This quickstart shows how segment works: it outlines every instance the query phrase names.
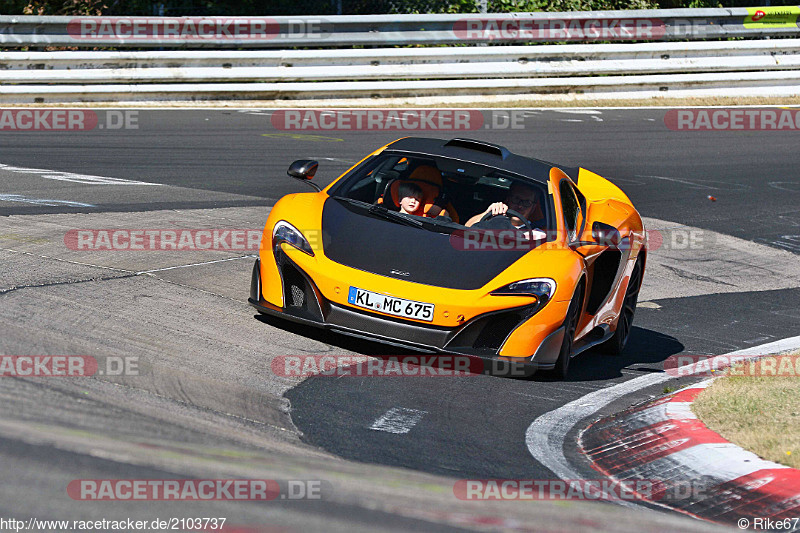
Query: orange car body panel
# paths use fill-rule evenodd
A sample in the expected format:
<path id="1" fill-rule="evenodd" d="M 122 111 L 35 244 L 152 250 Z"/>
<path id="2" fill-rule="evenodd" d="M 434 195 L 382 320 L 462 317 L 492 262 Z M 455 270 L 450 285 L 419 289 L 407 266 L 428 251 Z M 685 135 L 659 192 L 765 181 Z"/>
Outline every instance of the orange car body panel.
<path id="1" fill-rule="evenodd" d="M 286 220 L 302 232 L 314 251 L 313 257 L 286 243 L 279 244 L 283 251 L 299 268 L 308 273 L 322 297 L 341 306 L 364 311 L 348 303 L 348 288 L 354 286 L 369 291 L 421 302 L 433 303 L 435 307 L 432 321 L 423 321 L 405 317 L 404 321 L 455 328 L 480 315 L 493 311 L 518 307 L 534 302 L 534 296 L 497 296 L 489 293 L 510 283 L 534 277 L 548 277 L 556 280 L 556 291 L 550 301 L 533 316 L 512 330 L 499 350 L 498 355 L 514 358 L 531 356 L 546 337 L 561 327 L 578 283 L 587 275 L 585 266 L 575 257 L 583 249 L 570 249 L 565 229 L 558 186 L 561 179 L 571 179 L 559 169 L 552 168 L 549 191 L 555 205 L 557 238 L 530 251 L 481 288 L 473 290 L 450 289 L 387 277 L 339 264 L 326 257 L 322 240 L 321 220 L 323 204 L 329 197 L 327 193 L 350 169 L 320 192 L 290 194 L 279 200 L 272 209 L 265 226 L 260 253 L 261 297 L 278 311 L 284 306 L 282 280 L 272 252 L 272 229 L 279 220 Z M 640 251 L 647 245 L 641 218 L 624 193 L 609 181 L 584 169 L 579 169 L 578 188 L 586 197 L 585 223 L 578 240 L 591 240 L 591 222 L 601 221 L 619 228 L 622 236 L 631 238 L 631 246 L 623 272 L 614 283 L 614 296 L 594 314 L 582 313 L 576 333 L 577 340 L 602 323 L 612 328 L 620 311 L 628 280 Z M 365 159 L 384 150 L 385 146 L 368 155 Z M 379 311 L 371 311 L 375 315 L 384 315 Z M 592 252 L 592 246 L 587 246 L 585 251 Z"/>

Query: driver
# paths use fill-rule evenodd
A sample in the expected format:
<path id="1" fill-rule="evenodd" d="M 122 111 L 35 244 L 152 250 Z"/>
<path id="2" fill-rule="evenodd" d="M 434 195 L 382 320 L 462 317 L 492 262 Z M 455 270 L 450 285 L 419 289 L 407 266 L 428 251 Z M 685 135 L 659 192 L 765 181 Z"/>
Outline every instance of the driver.
<path id="1" fill-rule="evenodd" d="M 540 215 L 536 218 L 541 218 L 541 209 L 537 201 L 535 189 L 521 182 L 514 182 L 509 189 L 505 202 L 496 202 L 490 205 L 485 211 L 474 216 L 467 221 L 465 225 L 470 227 L 480 222 L 482 218 L 488 214 L 497 215 L 504 215 L 510 209 L 516 211 L 532 223 L 539 220 L 531 220 L 531 216 L 535 214 Z M 525 223 L 519 218 L 515 216 L 509 218 L 511 224 L 517 229 L 525 229 Z"/>

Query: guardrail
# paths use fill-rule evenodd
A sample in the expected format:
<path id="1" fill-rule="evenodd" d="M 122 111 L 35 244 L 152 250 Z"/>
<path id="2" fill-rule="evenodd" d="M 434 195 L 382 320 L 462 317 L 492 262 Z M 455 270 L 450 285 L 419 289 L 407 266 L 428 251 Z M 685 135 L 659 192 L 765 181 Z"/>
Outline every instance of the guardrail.
<path id="1" fill-rule="evenodd" d="M 74 17 L 0 16 L 0 47 L 52 46 L 85 47 L 254 48 L 319 47 L 365 45 L 450 44 L 472 42 L 518 43 L 535 41 L 658 40 L 689 40 L 740 37 L 790 36 L 798 34 L 797 17 L 800 7 L 781 8 L 732 8 L 647 10 L 550 13 L 366 15 L 357 16 L 303 17 Z M 634 33 L 615 37 L 614 31 Z"/>
<path id="2" fill-rule="evenodd" d="M 3 83 L 54 83 L 69 84 L 224 82 L 304 82 L 370 80 L 504 78 L 538 78 L 554 76 L 628 75 L 635 74 L 784 70 L 800 68 L 800 39 L 783 39 L 733 42 L 649 43 L 593 45 L 554 45 L 532 46 L 406 48 L 327 50 L 247 51 L 74 52 L 33 53 L 27 51 L 1 54 Z"/>
<path id="3" fill-rule="evenodd" d="M 773 35 L 800 35 L 795 20 L 746 27 L 741 16 L 764 19 L 745 9 L 701 9 L 620 12 L 493 15 L 434 15 L 335 17 L 324 45 L 364 42 L 386 44 L 420 42 L 442 45 L 433 47 L 309 48 L 286 50 L 134 50 L 112 51 L 0 52 L 0 102 L 18 103 L 141 100 L 308 99 L 396 97 L 430 97 L 452 101 L 479 95 L 597 98 L 645 98 L 657 96 L 794 96 L 800 94 L 800 38 L 763 39 Z M 493 30 L 487 20 L 516 21 L 515 32 L 523 31 L 524 15 L 541 17 L 549 22 L 538 27 L 539 37 L 550 38 L 553 31 L 589 31 L 597 21 L 634 21 L 608 31 L 620 32 L 623 26 L 649 32 L 665 29 L 648 42 L 597 44 L 565 44 L 513 45 L 517 37 L 497 40 L 504 46 L 444 46 L 457 32 Z M 680 27 L 695 28 L 691 36 L 751 34 L 763 38 L 755 40 L 670 42 Z M 41 18 L 49 21 L 43 28 L 68 28 L 74 19 L 47 17 L 17 17 L 34 29 Z M 38 43 L 66 44 L 64 32 L 25 34 Z M 280 36 L 281 18 L 270 42 L 247 42 L 255 48 L 301 42 Z M 157 46 L 155 40 L 123 39 L 123 46 Z M 171 47 L 196 46 L 196 41 L 169 40 Z M 672 15 L 660 26 L 651 23 L 667 11 Z M 222 49 L 239 41 L 213 42 Z M 305 29 L 320 30 L 304 18 Z M 1 41 L 20 34 L 0 33 Z M 9 17 L 0 16 L 0 32 Z M 680 20 L 693 21 L 685 27 L 675 22 Z M 700 24 L 708 20 L 723 21 L 719 24 Z M 91 45 L 111 44 L 102 40 Z M 468 20 L 458 27 L 457 20 Z"/>
<path id="4" fill-rule="evenodd" d="M 534 94 L 582 95 L 598 98 L 659 96 L 794 95 L 800 92 L 800 39 L 721 42 L 657 43 L 483 47 L 395 48 L 364 50 L 221 51 L 97 52 L 14 52 L 0 54 L 1 73 L 0 99 L 7 102 L 56 101 L 128 100 L 251 99 L 380 97 Z"/>

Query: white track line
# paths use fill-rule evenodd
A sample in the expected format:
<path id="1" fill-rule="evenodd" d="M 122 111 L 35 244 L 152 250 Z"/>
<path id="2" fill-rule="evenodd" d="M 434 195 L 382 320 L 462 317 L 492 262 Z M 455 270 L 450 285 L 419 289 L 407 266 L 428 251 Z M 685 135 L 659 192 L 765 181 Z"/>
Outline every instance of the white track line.
<path id="1" fill-rule="evenodd" d="M 4 164 L 0 164 L 2 170 L 19 174 L 30 174 L 37 175 L 43 178 L 65 182 L 71 182 L 86 185 L 134 185 L 161 186 L 161 184 L 118 178 L 79 174 L 70 172 L 41 169 L 22 167 L 18 167 Z"/>
<path id="2" fill-rule="evenodd" d="M 534 420 L 527 429 L 525 436 L 526 445 L 532 457 L 563 480 L 583 478 L 570 464 L 564 455 L 564 446 L 567 435 L 579 421 L 590 416 L 617 399 L 641 389 L 661 383 L 673 378 L 673 374 L 664 372 L 659 374 L 648 374 L 611 387 L 595 391 L 541 416 Z M 726 358 L 732 355 L 747 356 L 756 356 L 782 352 L 800 348 L 800 336 L 789 338 L 733 352 L 720 356 Z M 631 502 L 618 502 L 625 505 Z"/>
<path id="3" fill-rule="evenodd" d="M 30 198 L 16 194 L 0 194 L 0 201 L 11 202 L 18 202 L 36 205 L 51 206 L 85 207 L 97 207 L 93 204 L 65 200 Z"/>
<path id="4" fill-rule="evenodd" d="M 258 256 L 250 254 L 252 255 L 246 255 L 229 258 L 220 259 L 188 264 L 167 267 L 137 272 L 134 274 L 138 275 L 149 274 L 171 270 L 199 266 L 207 265 L 224 262 L 256 257 Z"/>
<path id="5" fill-rule="evenodd" d="M 391 408 L 374 422 L 370 427 L 371 430 L 382 431 L 395 434 L 404 434 L 409 432 L 423 417 L 427 413 L 426 411 L 404 408 Z"/>

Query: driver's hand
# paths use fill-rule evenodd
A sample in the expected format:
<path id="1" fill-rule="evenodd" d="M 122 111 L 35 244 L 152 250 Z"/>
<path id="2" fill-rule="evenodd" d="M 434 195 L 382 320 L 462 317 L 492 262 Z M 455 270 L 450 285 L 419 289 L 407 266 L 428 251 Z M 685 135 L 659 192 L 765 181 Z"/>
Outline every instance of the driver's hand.
<path id="1" fill-rule="evenodd" d="M 501 202 L 497 202 L 490 205 L 487 209 L 485 215 L 490 213 L 495 216 L 500 215 L 507 213 L 508 207 L 505 203 Z"/>

